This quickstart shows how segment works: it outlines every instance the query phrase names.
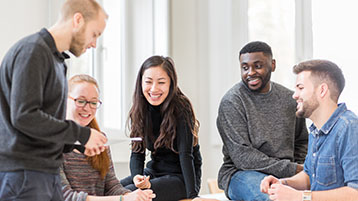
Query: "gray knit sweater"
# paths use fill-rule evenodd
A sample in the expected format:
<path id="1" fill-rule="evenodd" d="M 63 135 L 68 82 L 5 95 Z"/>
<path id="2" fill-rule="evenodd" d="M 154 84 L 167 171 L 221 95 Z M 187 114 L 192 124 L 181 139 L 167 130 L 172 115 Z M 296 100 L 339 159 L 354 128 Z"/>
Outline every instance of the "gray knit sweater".
<path id="1" fill-rule="evenodd" d="M 295 113 L 296 103 L 292 97 L 292 91 L 276 83 L 272 83 L 270 92 L 263 94 L 252 92 L 246 87 L 244 83 L 240 82 L 232 87 L 223 97 L 220 104 L 217 120 L 217 127 L 223 142 L 223 146 L 224 162 L 219 171 L 218 181 L 220 187 L 226 191 L 232 175 L 239 170 L 255 170 L 267 174 L 273 175 L 280 178 L 294 175 L 296 171 L 297 163 L 303 163 L 307 152 L 307 130 L 304 119 L 299 119 L 295 117 Z"/>

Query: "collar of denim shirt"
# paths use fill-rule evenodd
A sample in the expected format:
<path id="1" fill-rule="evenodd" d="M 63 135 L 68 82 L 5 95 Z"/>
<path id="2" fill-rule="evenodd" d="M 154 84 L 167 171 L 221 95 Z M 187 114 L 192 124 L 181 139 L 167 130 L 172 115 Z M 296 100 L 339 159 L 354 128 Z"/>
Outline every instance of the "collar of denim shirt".
<path id="1" fill-rule="evenodd" d="M 327 135 L 334 126 L 340 117 L 347 109 L 346 104 L 344 103 L 340 103 L 337 108 L 328 120 L 322 127 L 319 131 L 314 124 L 313 122 L 309 128 L 311 135 L 312 133 L 314 137 L 320 133 L 325 134 Z"/>

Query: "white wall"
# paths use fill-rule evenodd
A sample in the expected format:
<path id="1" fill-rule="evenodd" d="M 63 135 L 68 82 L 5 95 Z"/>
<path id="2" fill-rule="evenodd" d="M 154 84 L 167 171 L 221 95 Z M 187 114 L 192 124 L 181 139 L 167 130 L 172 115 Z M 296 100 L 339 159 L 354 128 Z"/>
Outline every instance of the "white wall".
<path id="1" fill-rule="evenodd" d="M 0 44 L 0 61 L 1 61 L 8 49 L 17 41 L 25 36 L 38 31 L 43 27 L 48 27 L 53 20 L 54 16 L 54 13 L 49 11 L 50 8 L 53 8 L 54 4 L 51 0 L 13 0 L 9 1 L 0 1 L 0 26 L 2 30 L 1 33 Z"/>

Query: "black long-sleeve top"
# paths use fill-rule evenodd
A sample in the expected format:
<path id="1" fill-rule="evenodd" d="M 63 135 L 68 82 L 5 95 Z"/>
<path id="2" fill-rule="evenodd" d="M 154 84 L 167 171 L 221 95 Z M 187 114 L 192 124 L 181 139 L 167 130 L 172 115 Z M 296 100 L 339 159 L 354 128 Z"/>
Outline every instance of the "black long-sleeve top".
<path id="1" fill-rule="evenodd" d="M 153 141 L 149 136 L 145 136 L 146 148 L 151 151 L 151 160 L 147 164 L 147 168 L 154 170 L 154 174 L 161 175 L 171 174 L 176 175 L 181 174 L 184 179 L 185 187 L 188 198 L 193 198 L 197 196 L 200 190 L 201 176 L 201 167 L 202 161 L 199 149 L 199 145 L 193 146 L 193 135 L 183 117 L 178 117 L 177 120 L 176 137 L 174 141 L 174 148 L 178 153 L 174 152 L 170 149 L 162 147 L 154 150 L 154 141 L 158 138 L 162 119 L 160 112 L 160 106 L 150 106 L 149 109 L 151 114 L 153 131 Z M 137 174 L 143 175 L 145 157 L 145 153 L 138 153 L 132 152 L 131 155 L 130 166 L 132 179 Z"/>

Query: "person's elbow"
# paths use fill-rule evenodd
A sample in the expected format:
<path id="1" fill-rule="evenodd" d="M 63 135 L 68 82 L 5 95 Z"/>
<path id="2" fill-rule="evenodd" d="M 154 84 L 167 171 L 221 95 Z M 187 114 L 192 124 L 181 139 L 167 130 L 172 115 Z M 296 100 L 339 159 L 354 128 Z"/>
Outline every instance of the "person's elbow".
<path id="1" fill-rule="evenodd" d="M 18 112 L 11 112 L 10 119 L 11 125 L 18 130 L 22 131 L 24 126 L 22 126 L 26 123 L 24 122 L 28 122 L 26 116 Z"/>

